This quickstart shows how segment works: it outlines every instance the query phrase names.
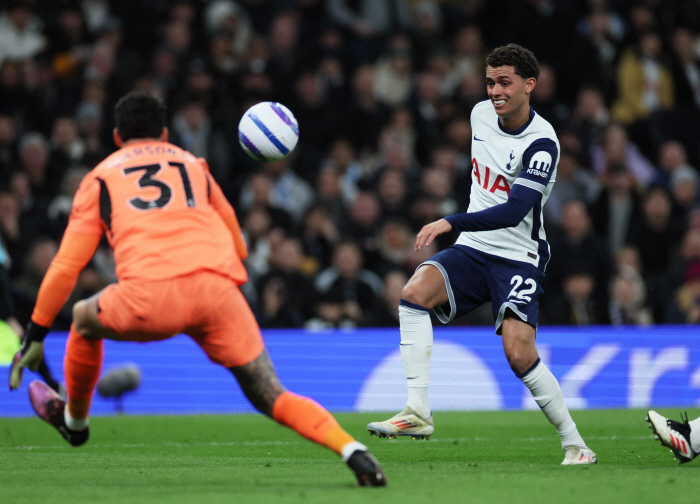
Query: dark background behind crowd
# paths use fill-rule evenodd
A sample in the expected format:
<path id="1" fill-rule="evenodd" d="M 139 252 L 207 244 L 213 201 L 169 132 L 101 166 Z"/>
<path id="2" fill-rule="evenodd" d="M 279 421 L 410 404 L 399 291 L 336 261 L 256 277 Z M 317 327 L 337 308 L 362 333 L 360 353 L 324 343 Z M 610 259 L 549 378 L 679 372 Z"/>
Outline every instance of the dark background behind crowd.
<path id="1" fill-rule="evenodd" d="M 73 195 L 84 174 L 115 149 L 111 139 L 114 103 L 131 89 L 146 89 L 164 98 L 168 106 L 170 141 L 209 161 L 211 170 L 237 211 L 251 253 L 246 262 L 251 281 L 243 288 L 262 327 L 342 327 L 398 325 L 397 307 L 403 285 L 419 263 L 456 239 L 453 232 L 419 253 L 413 252 L 414 235 L 425 223 L 467 209 L 471 182 L 471 107 L 485 98 L 484 59 L 492 48 L 514 41 L 534 51 L 542 72 L 531 98 L 532 107 L 555 126 L 562 150 L 556 183 L 545 209 L 545 224 L 552 251 L 540 306 L 540 324 L 606 324 L 697 323 L 700 319 L 700 208 L 698 201 L 700 154 L 700 1 L 622 0 L 237 0 L 144 0 L 20 1 L 3 1 L 0 19 L 0 231 L 19 321 L 27 323 L 42 278 L 65 230 Z M 281 101 L 295 113 L 300 125 L 300 143 L 290 158 L 262 165 L 244 154 L 237 141 L 237 122 L 249 105 L 266 100 Z M 83 273 L 71 301 L 93 293 L 115 280 L 113 259 L 106 243 Z M 486 306 L 455 324 L 493 324 Z M 65 328 L 71 317 L 67 311 L 56 325 Z"/>

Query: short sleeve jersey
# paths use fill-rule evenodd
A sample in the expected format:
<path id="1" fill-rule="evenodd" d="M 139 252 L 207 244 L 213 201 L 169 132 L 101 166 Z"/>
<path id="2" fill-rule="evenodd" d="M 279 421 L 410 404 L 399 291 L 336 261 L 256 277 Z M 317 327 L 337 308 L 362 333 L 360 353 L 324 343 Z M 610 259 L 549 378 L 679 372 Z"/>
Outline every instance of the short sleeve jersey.
<path id="1" fill-rule="evenodd" d="M 210 174 L 206 163 L 186 151 L 166 142 L 147 141 L 130 144 L 109 156 L 84 178 L 75 196 L 66 233 L 97 234 L 105 233 L 114 251 L 118 280 L 133 279 L 160 280 L 184 275 L 200 270 L 210 270 L 229 277 L 240 284 L 247 281 L 247 273 L 235 250 L 232 236 L 223 219 L 235 214 L 233 209 Z"/>
<path id="2" fill-rule="evenodd" d="M 551 125 L 531 109 L 528 122 L 516 131 L 504 130 L 490 101 L 482 101 L 474 107 L 471 116 L 472 138 L 472 183 L 468 213 L 480 211 L 506 202 L 513 185 L 520 184 L 540 192 L 542 196 L 535 206 L 517 226 L 489 231 L 462 232 L 456 242 L 490 254 L 532 264 L 544 271 L 550 256 L 550 251 L 543 226 L 542 209 L 554 185 L 559 156 L 559 142 Z"/>

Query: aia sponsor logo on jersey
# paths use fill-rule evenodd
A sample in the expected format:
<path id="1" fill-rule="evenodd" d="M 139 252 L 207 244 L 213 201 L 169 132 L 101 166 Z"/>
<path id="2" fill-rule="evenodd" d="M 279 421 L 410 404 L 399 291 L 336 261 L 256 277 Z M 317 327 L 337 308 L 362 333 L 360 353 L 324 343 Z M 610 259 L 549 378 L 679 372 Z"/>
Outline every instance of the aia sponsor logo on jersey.
<path id="1" fill-rule="evenodd" d="M 473 168 L 472 175 L 476 180 L 477 184 L 484 189 L 494 193 L 498 190 L 504 191 L 508 196 L 510 192 L 510 187 L 505 177 L 499 174 L 493 178 L 489 167 L 485 166 L 481 168 L 481 170 L 475 157 L 472 161 Z"/>

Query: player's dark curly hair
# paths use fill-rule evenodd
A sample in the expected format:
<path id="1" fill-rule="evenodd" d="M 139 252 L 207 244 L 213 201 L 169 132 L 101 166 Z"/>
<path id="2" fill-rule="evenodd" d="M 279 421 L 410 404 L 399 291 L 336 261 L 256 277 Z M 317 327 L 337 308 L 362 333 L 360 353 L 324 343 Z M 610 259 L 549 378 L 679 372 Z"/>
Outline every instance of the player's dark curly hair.
<path id="1" fill-rule="evenodd" d="M 494 49 L 488 56 L 486 60 L 487 65 L 493 68 L 504 66 L 513 66 L 515 73 L 525 79 L 532 77 L 538 79 L 540 71 L 538 61 L 531 51 L 517 44 L 510 44 Z"/>
<path id="2" fill-rule="evenodd" d="M 166 107 L 163 101 L 157 97 L 145 91 L 135 91 L 129 93 L 120 99 L 115 107 L 115 114 L 116 128 L 123 142 L 136 138 L 159 138 L 163 129 L 166 125 Z"/>

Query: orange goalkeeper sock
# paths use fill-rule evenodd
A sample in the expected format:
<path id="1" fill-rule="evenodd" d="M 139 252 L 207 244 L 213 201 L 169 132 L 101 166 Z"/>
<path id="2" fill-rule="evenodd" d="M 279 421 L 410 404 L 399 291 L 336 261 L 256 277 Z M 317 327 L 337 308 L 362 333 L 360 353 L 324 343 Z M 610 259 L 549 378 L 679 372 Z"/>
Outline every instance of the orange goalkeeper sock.
<path id="1" fill-rule="evenodd" d="M 83 337 L 71 326 L 66 348 L 64 363 L 64 372 L 68 397 L 67 402 L 69 416 L 77 420 L 87 419 L 94 390 L 101 371 L 103 356 L 103 340 L 91 340 Z"/>
<path id="2" fill-rule="evenodd" d="M 275 421 L 292 429 L 304 437 L 320 445 L 327 447 L 339 455 L 343 455 L 343 448 L 356 441 L 353 437 L 343 430 L 333 416 L 323 407 L 311 399 L 289 392 L 283 392 L 276 400 L 273 406 L 273 417 Z"/>

